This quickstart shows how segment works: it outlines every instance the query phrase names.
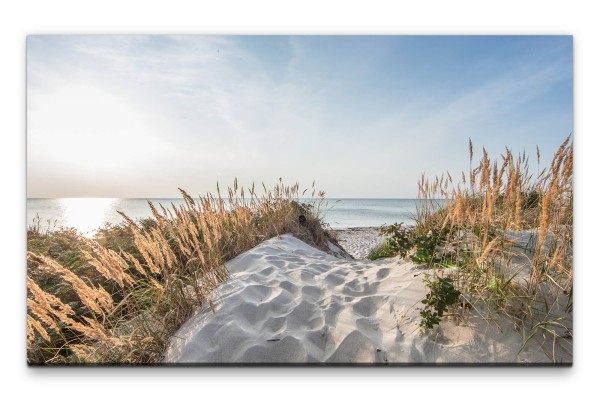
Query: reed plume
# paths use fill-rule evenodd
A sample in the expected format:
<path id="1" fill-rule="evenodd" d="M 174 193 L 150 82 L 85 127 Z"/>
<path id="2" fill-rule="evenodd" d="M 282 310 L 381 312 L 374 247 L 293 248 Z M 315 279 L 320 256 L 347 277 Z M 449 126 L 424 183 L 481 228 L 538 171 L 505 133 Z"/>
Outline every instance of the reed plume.
<path id="1" fill-rule="evenodd" d="M 460 268 L 455 273 L 456 285 L 475 302 L 479 301 L 488 306 L 491 314 L 500 308 L 521 324 L 526 321 L 533 330 L 538 330 L 543 319 L 566 322 L 570 319 L 566 314 L 572 306 L 572 254 L 573 194 L 572 190 L 573 170 L 573 144 L 570 134 L 555 153 L 548 169 L 544 169 L 534 177 L 529 171 L 529 161 L 524 151 L 516 156 L 507 148 L 501 157 L 502 163 L 492 162 L 485 148 L 481 159 L 477 165 L 473 165 L 473 142 L 469 140 L 470 172 L 462 175 L 462 182 L 443 190 L 438 184 L 445 176 L 435 178 L 433 186 L 423 174 L 418 184 L 416 234 L 431 232 L 444 233 L 445 249 L 455 249 L 445 263 L 457 264 Z M 433 207 L 435 199 L 443 199 L 446 207 Z M 569 331 L 569 323 L 560 323 L 561 328 Z M 538 170 L 541 156 L 536 146 Z M 514 261 L 523 259 L 528 261 L 524 266 Z M 521 305 L 517 314 L 511 304 Z M 555 340 L 559 336 L 553 331 Z"/>
<path id="2" fill-rule="evenodd" d="M 318 211 L 325 193 L 319 192 L 321 198 L 304 203 L 299 199 L 299 185 L 286 186 L 281 179 L 274 188 L 259 195 L 254 184 L 245 190 L 236 179 L 225 200 L 217 183 L 217 195 L 207 194 L 196 199 L 180 188 L 183 204 L 158 205 L 148 202 L 152 218 L 146 219 L 142 225 L 122 213 L 123 225 L 102 231 L 102 235 L 95 239 L 77 238 L 80 268 L 77 272 L 60 264 L 47 255 L 28 252 L 28 303 L 27 336 L 29 362 L 39 364 L 80 363 L 157 363 L 172 335 L 194 310 L 205 305 L 212 311 L 216 308 L 210 293 L 230 276 L 224 263 L 276 234 L 291 233 L 322 249 L 326 249 L 325 236 Z M 31 233 L 37 242 L 43 235 L 38 231 Z M 304 213 L 306 220 L 301 225 L 298 216 Z M 76 297 L 66 302 L 72 292 Z M 61 280 L 57 287 L 54 275 Z M 119 242 L 112 236 L 119 233 Z"/>

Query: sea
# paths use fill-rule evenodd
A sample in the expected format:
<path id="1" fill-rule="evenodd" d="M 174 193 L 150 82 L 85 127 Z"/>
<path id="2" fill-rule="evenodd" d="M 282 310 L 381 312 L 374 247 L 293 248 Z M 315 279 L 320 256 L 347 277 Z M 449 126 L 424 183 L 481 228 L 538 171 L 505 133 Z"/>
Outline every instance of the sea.
<path id="1" fill-rule="evenodd" d="M 124 221 L 118 210 L 134 220 L 152 216 L 147 201 L 168 207 L 172 204 L 177 206 L 183 203 L 183 198 L 170 199 L 166 198 L 147 199 L 129 198 L 55 198 L 51 199 L 29 198 L 27 202 L 27 226 L 39 224 L 42 229 L 56 229 L 62 227 L 73 227 L 83 234 L 89 236 L 93 235 L 96 230 L 107 223 L 114 224 L 119 224 Z M 416 213 L 416 199 L 346 199 L 327 199 L 319 204 L 318 211 L 324 222 L 332 229 L 339 229 L 357 227 L 378 227 L 402 222 L 409 226 L 414 223 L 413 219 Z"/>

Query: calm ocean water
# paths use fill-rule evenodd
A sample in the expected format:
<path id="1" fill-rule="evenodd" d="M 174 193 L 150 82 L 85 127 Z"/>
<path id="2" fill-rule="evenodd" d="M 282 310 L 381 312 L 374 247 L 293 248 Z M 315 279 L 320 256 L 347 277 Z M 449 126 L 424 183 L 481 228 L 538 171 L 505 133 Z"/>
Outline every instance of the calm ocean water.
<path id="1" fill-rule="evenodd" d="M 151 215 L 146 199 L 90 198 L 60 198 L 58 199 L 27 199 L 27 225 L 32 224 L 37 215 L 40 219 L 43 227 L 73 227 L 85 234 L 92 234 L 94 230 L 106 223 L 118 224 L 124 221 L 117 211 L 121 211 L 133 219 L 147 217 Z M 325 221 L 333 228 L 364 227 L 374 227 L 399 222 L 412 223 L 412 217 L 416 211 L 414 199 L 328 199 L 322 205 L 320 211 Z M 169 206 L 171 202 L 176 205 L 181 205 L 184 201 L 180 198 L 175 199 L 149 199 L 154 203 Z"/>

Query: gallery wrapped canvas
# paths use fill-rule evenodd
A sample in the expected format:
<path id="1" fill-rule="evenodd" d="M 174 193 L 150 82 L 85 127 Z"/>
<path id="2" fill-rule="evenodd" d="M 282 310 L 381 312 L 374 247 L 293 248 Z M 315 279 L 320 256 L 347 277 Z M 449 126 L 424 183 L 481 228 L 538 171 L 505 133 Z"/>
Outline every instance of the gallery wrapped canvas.
<path id="1" fill-rule="evenodd" d="M 571 365 L 573 360 L 573 191 L 572 36 L 50 36 L 27 37 L 27 362 L 31 365 L 392 365 Z"/>

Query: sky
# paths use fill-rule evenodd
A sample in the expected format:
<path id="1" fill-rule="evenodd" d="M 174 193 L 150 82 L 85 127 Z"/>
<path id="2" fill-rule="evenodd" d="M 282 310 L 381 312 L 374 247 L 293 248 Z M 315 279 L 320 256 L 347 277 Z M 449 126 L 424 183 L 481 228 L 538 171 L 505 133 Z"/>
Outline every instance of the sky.
<path id="1" fill-rule="evenodd" d="M 527 151 L 534 165 L 537 144 L 546 166 L 555 150 L 573 130 L 572 36 L 96 36 L 29 36 L 27 40 L 27 197 L 32 198 L 87 197 L 144 198 L 179 197 L 178 187 L 193 195 L 215 192 L 217 181 L 224 188 L 236 178 L 245 188 L 262 182 L 271 187 L 282 177 L 284 182 L 309 189 L 313 182 L 330 197 L 355 198 L 413 198 L 416 194 L 421 173 L 431 177 L 447 172 L 457 177 L 469 168 L 468 138 L 472 139 L 477 159 L 484 145 L 494 159 L 507 147 L 516 152 Z"/>

